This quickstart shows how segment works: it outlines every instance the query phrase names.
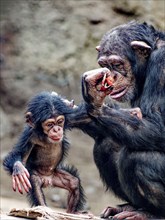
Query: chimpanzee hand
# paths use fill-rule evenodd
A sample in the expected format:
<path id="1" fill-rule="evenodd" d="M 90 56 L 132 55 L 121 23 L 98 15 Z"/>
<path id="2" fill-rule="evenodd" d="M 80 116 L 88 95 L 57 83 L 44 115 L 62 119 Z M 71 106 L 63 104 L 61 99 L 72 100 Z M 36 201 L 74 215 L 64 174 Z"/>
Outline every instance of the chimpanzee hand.
<path id="1" fill-rule="evenodd" d="M 110 70 L 106 68 L 100 68 L 98 69 L 92 70 L 84 73 L 83 76 L 82 81 L 82 85 L 84 100 L 88 103 L 92 104 L 97 107 L 101 107 L 105 98 L 110 92 L 112 90 L 106 89 L 102 89 L 103 83 L 104 78 L 110 74 Z"/>
<path id="2" fill-rule="evenodd" d="M 22 194 L 23 194 L 23 190 L 22 187 L 24 188 L 25 192 L 27 192 L 28 194 L 30 187 L 31 189 L 31 185 L 29 179 L 30 175 L 28 171 L 20 161 L 16 161 L 18 162 L 15 162 L 13 169 L 12 178 L 12 183 L 13 189 L 15 192 L 18 188 L 18 191 Z"/>
<path id="3" fill-rule="evenodd" d="M 72 100 L 70 101 L 65 98 L 61 98 L 62 100 L 68 107 L 73 108 L 77 108 L 77 105 L 75 105 L 74 100 Z M 57 96 L 58 98 L 59 94 L 53 91 L 51 94 L 52 95 Z"/>
<path id="4" fill-rule="evenodd" d="M 140 108 L 138 107 L 134 107 L 136 108 L 124 109 L 120 110 L 122 111 L 129 112 L 131 115 L 136 117 L 141 120 L 142 120 L 143 116 Z"/>

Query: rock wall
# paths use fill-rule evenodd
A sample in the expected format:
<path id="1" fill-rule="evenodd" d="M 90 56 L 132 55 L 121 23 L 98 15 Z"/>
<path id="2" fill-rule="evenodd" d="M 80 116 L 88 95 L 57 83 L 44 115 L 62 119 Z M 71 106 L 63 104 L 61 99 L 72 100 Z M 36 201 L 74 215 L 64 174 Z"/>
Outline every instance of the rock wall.
<path id="1" fill-rule="evenodd" d="M 97 55 L 95 48 L 104 33 L 113 27 L 122 23 L 135 19 L 142 21 L 146 21 L 151 24 L 160 29 L 165 30 L 165 0 L 159 0 L 84 0 L 9 0 L 0 0 L 1 8 L 1 20 L 0 24 L 1 34 L 0 38 L 1 48 L 0 60 L 1 70 L 1 80 L 0 84 L 1 102 L 0 112 L 1 116 L 1 134 L 2 158 L 15 142 L 17 137 L 23 126 L 24 120 L 23 116 L 26 103 L 29 98 L 37 92 L 44 90 L 54 90 L 65 96 L 69 99 L 75 99 L 76 103 L 81 102 L 81 94 L 80 81 L 82 73 L 88 70 L 99 67 L 96 61 Z M 95 200 L 96 189 L 100 197 L 103 193 L 102 184 L 98 176 L 92 157 L 92 146 L 93 142 L 90 138 L 83 136 L 78 139 L 76 137 L 78 133 L 69 134 L 73 146 L 69 160 L 74 163 L 79 167 L 89 199 L 89 205 L 94 209 L 98 209 Z M 6 176 L 4 173 L 2 180 L 3 196 L 15 196 L 7 193 L 11 183 L 3 184 L 6 180 Z M 107 199 L 100 200 L 99 209 L 104 203 L 108 204 Z M 85 152 L 84 157 L 80 159 L 81 152 Z M 87 167 L 88 173 L 85 171 Z M 104 199 L 107 196 L 103 195 Z"/>

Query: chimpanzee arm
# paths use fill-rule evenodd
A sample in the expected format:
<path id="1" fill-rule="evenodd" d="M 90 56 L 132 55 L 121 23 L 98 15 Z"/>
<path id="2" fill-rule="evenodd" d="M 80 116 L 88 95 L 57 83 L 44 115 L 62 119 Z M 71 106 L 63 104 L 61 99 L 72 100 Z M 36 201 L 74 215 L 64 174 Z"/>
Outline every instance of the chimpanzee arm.
<path id="1" fill-rule="evenodd" d="M 106 95 L 104 92 L 96 90 L 96 87 L 91 87 L 88 81 L 85 80 L 86 75 L 84 75 L 82 80 L 83 96 L 87 104 L 87 111 L 93 120 L 97 121 L 98 126 L 102 127 L 102 131 L 106 132 L 108 136 L 112 138 L 116 143 L 128 146 L 131 150 L 156 150 L 165 151 L 165 136 L 165 132 L 163 124 L 158 123 L 150 118 L 144 118 L 141 120 L 127 112 L 120 109 L 111 108 L 103 104 Z M 93 76 L 89 79 L 91 80 Z"/>
<path id="2" fill-rule="evenodd" d="M 165 136 L 165 132 L 164 128 L 161 124 L 155 123 L 151 120 L 148 118 L 144 118 L 141 120 L 139 119 L 135 116 L 131 116 L 129 112 L 126 112 L 121 109 L 119 110 L 112 109 L 107 107 L 108 106 L 104 106 L 100 115 L 92 115 L 98 123 L 98 126 L 102 126 L 102 130 L 107 133 L 107 136 L 111 137 L 114 141 L 120 144 L 125 145 L 131 149 L 134 150 L 152 150 L 165 151 Z M 106 113 L 103 113 L 105 110 L 106 109 Z"/>
<path id="3" fill-rule="evenodd" d="M 30 141 L 30 137 L 31 139 L 32 132 L 30 127 L 26 127 L 22 133 L 22 134 L 18 142 L 11 152 L 7 155 L 3 162 L 3 165 L 6 170 L 12 175 L 12 186 L 14 191 L 18 190 L 21 194 L 23 194 L 23 190 L 22 187 L 24 188 L 25 192 L 29 192 L 30 187 L 31 189 L 31 184 L 29 180 L 30 175 L 27 169 L 25 168 L 24 163 L 26 163 L 26 159 L 27 159 L 31 151 L 32 147 L 33 147 L 31 142 Z"/>
<path id="4" fill-rule="evenodd" d="M 32 147 L 32 142 L 31 144 L 30 140 L 32 133 L 32 131 L 30 127 L 25 127 L 25 128 L 20 137 L 18 142 L 12 150 L 5 158 L 3 162 L 3 165 L 6 171 L 7 170 L 11 175 L 13 172 L 13 168 L 16 161 L 18 161 L 22 162 L 24 157 L 26 156 L 31 149 Z"/>
<path id="5" fill-rule="evenodd" d="M 66 117 L 66 125 L 68 129 L 77 128 L 81 130 L 85 133 L 86 133 L 90 136 L 95 139 L 100 133 L 100 129 L 97 125 L 96 127 L 95 121 L 93 121 L 87 111 L 87 106 L 88 106 L 85 102 L 83 103 L 82 103 L 72 110 L 69 114 L 65 115 Z"/>

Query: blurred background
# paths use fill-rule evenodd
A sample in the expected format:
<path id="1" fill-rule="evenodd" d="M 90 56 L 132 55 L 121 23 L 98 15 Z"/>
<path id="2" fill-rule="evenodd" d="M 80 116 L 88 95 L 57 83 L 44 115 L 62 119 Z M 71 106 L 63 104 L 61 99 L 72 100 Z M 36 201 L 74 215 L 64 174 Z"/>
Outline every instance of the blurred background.
<path id="1" fill-rule="evenodd" d="M 2 164 L 3 158 L 16 142 L 19 135 L 24 125 L 24 114 L 27 101 L 36 93 L 45 90 L 51 91 L 53 90 L 70 99 L 74 99 L 76 104 L 82 102 L 80 76 L 86 71 L 99 67 L 97 63 L 97 53 L 95 49 L 104 33 L 113 27 L 134 19 L 141 21 L 145 21 L 161 30 L 165 30 L 165 0 L 27 0 L 0 0 L 0 42 L 1 46 L 0 57 L 0 65 L 1 69 L 0 82 L 0 120 L 1 130 L 0 134 L 1 142 L 1 211 L 7 211 L 11 208 L 18 207 L 16 208 L 28 207 L 25 196 L 13 192 L 11 186 L 11 178 L 3 171 Z M 67 133 L 69 139 L 71 144 L 71 149 L 66 162 L 70 164 L 74 164 L 79 170 L 82 183 L 86 193 L 88 202 L 87 207 L 92 212 L 97 215 L 108 205 L 115 205 L 122 202 L 106 191 L 101 181 L 96 167 L 93 160 L 93 140 L 79 131 L 75 130 Z M 53 207 L 66 207 L 66 192 L 58 189 L 46 189 L 48 204 Z"/>

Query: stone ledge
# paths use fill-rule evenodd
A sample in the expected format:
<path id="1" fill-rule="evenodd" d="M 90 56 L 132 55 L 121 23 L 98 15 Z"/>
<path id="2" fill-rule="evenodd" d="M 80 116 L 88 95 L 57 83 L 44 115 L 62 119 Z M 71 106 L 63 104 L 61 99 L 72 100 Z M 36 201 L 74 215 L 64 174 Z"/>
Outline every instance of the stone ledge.
<path id="1" fill-rule="evenodd" d="M 45 220 L 43 219 L 52 220 L 91 220 L 100 220 L 100 218 L 87 213 L 83 214 L 71 214 L 60 211 L 53 210 L 50 208 L 42 206 L 38 206 L 33 208 L 19 209 L 15 209 L 17 208 L 12 209 L 8 215 L 2 214 L 1 213 L 0 219 L 3 220 L 24 220 L 30 219 Z"/>

